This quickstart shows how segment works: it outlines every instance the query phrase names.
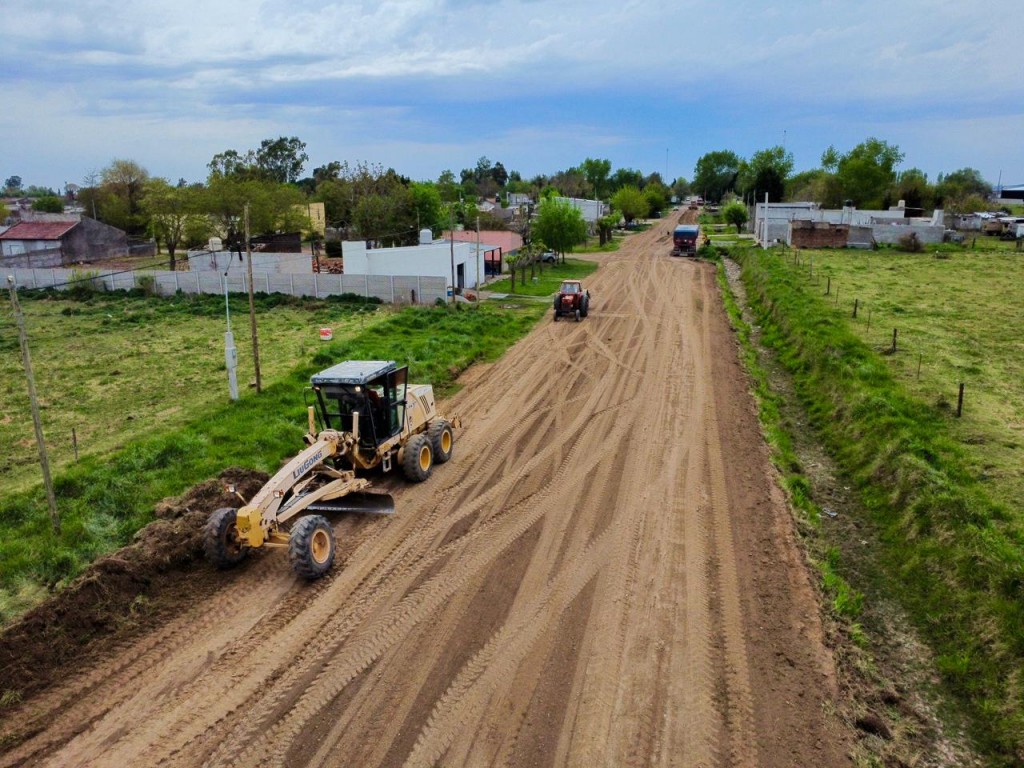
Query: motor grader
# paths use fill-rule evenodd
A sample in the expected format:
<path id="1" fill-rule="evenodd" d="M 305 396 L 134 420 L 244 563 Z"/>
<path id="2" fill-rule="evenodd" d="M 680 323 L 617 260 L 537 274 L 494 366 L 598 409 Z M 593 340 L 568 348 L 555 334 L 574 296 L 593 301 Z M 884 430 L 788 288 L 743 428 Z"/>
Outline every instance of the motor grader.
<path id="1" fill-rule="evenodd" d="M 204 550 L 209 560 L 223 569 L 243 560 L 250 550 L 266 547 L 287 547 L 293 568 L 302 578 L 317 579 L 332 567 L 337 543 L 331 526 L 323 515 L 310 513 L 349 511 L 385 514 L 394 512 L 394 499 L 388 494 L 368 492 L 372 482 L 361 474 L 378 468 L 386 473 L 399 466 L 407 479 L 416 483 L 428 479 L 434 464 L 447 462 L 452 454 L 454 439 L 452 423 L 437 414 L 432 386 L 407 384 L 408 369 L 390 361 L 346 361 L 311 377 L 311 389 L 316 404 L 307 406 L 308 431 L 304 438 L 308 447 L 284 465 L 249 501 L 237 509 L 228 507 L 213 511 L 204 530 Z"/>

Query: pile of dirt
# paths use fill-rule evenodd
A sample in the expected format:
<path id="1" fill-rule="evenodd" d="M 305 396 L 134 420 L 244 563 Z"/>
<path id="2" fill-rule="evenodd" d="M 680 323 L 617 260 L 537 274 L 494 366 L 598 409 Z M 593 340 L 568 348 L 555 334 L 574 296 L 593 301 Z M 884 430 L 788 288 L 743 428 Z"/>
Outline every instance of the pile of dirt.
<path id="1" fill-rule="evenodd" d="M 118 631 L 129 630 L 141 612 L 140 607 L 164 579 L 192 567 L 202 555 L 202 531 L 210 513 L 219 507 L 241 505 L 238 497 L 227 492 L 226 487 L 231 484 L 242 497 L 250 499 L 269 478 L 265 473 L 230 467 L 218 477 L 195 486 L 182 496 L 161 500 L 154 509 L 156 520 L 138 531 L 132 543 L 95 561 L 78 578 L 0 633 L 0 690 L 17 691 L 23 697 L 47 685 L 68 662 L 80 661 L 83 647 L 95 640 Z"/>

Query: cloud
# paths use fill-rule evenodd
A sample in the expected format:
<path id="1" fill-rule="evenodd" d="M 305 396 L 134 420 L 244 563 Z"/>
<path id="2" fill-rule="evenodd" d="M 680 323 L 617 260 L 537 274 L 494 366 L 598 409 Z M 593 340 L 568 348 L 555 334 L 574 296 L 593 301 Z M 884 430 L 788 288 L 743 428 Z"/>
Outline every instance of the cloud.
<path id="1" fill-rule="evenodd" d="M 1024 80 L 1011 58 L 1018 47 L 1013 24 L 992 22 L 1019 13 L 1017 3 L 995 0 L 983 12 L 954 0 L 777 3 L 646 0 L 641 1 L 413 0 L 374 2 L 301 0 L 137 2 L 36 0 L 7 8 L 4 78 L 0 83 L 4 103 L 23 106 L 0 117 L 6 137 L 34 151 L 16 171 L 28 180 L 32 169 L 78 167 L 89 153 L 130 154 L 124 147 L 140 146 L 136 160 L 175 176 L 201 177 L 212 151 L 254 146 L 270 135 L 299 135 L 313 154 L 341 160 L 362 153 L 404 172 L 403 164 L 425 169 L 469 164 L 479 155 L 514 157 L 538 171 L 555 171 L 609 147 L 621 151 L 624 165 L 660 168 L 668 146 L 686 174 L 702 150 L 731 146 L 742 154 L 776 143 L 784 131 L 807 137 L 807 164 L 815 164 L 822 148 L 850 134 L 849 145 L 889 127 L 917 140 L 932 122 L 959 132 L 941 142 L 959 157 L 986 141 L 960 120 L 965 109 L 991 137 L 1006 137 L 999 125 L 1016 124 L 1013 105 L 1024 103 Z M 541 145 L 517 140 L 539 129 L 552 134 Z M 1018 148 L 1009 157 L 1024 164 Z"/>

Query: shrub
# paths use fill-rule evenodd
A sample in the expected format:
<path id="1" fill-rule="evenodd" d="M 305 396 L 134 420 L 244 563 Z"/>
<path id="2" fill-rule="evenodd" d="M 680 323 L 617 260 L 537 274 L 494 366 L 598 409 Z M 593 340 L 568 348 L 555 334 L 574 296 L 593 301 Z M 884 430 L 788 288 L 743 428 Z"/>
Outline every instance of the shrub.
<path id="1" fill-rule="evenodd" d="M 912 232 L 899 238 L 899 248 L 906 252 L 915 253 L 923 251 L 923 245 L 920 241 L 916 233 Z"/>

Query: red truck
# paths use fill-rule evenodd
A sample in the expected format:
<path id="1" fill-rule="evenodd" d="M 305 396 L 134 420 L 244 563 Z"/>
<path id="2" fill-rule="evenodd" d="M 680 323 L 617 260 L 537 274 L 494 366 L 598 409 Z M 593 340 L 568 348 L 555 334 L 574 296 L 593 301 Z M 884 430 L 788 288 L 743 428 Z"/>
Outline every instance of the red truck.
<path id="1" fill-rule="evenodd" d="M 700 233 L 700 229 L 698 225 L 678 225 L 674 230 L 672 234 L 673 244 L 672 256 L 695 256 L 697 251 L 697 245 Z"/>

